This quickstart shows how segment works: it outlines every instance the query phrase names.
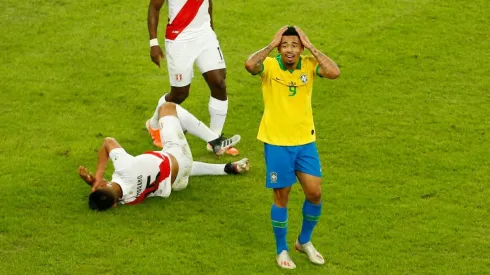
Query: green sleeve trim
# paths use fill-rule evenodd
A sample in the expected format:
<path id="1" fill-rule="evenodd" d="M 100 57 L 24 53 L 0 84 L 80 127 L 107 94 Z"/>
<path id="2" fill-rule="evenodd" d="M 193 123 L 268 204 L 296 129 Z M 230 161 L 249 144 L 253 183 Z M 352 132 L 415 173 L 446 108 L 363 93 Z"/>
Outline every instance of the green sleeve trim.
<path id="1" fill-rule="evenodd" d="M 264 69 L 264 65 L 262 62 L 261 67 L 261 68 L 259 72 L 253 74 L 251 74 L 255 76 L 256 75 L 261 75 L 263 73 Z"/>
<path id="2" fill-rule="evenodd" d="M 316 66 L 316 70 L 314 71 L 316 71 L 316 75 L 320 77 L 321 78 L 322 78 L 324 77 L 319 74 L 320 65 L 319 64 Z"/>
<path id="3" fill-rule="evenodd" d="M 262 62 L 261 67 L 261 69 L 258 73 L 259 75 L 263 73 L 264 69 L 264 65 Z"/>

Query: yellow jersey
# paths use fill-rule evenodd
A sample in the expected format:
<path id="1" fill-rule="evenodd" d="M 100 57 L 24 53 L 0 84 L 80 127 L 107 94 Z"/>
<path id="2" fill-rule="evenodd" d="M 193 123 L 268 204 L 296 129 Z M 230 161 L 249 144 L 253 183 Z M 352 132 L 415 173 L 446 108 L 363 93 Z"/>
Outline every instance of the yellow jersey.
<path id="1" fill-rule="evenodd" d="M 315 141 L 316 137 L 311 102 L 313 85 L 313 81 L 318 72 L 319 66 L 315 58 L 311 56 L 301 56 L 296 69 L 292 70 L 288 70 L 283 63 L 280 54 L 274 58 L 268 57 L 264 60 L 262 70 L 260 74 L 262 81 L 262 88 L 264 104 L 264 111 L 260 125 L 257 138 L 262 141 L 269 144 L 281 146 L 295 146 L 307 144 Z"/>

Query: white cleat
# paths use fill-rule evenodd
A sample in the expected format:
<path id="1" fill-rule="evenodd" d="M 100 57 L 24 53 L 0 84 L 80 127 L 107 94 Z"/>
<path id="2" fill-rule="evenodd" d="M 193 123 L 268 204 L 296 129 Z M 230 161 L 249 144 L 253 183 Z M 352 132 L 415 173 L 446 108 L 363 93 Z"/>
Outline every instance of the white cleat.
<path id="1" fill-rule="evenodd" d="M 284 250 L 279 254 L 277 255 L 276 260 L 277 264 L 282 268 L 287 269 L 292 269 L 296 268 L 296 266 L 290 257 L 288 251 Z"/>
<path id="2" fill-rule="evenodd" d="M 323 265 L 325 261 L 322 255 L 318 252 L 310 241 L 306 243 L 301 245 L 298 240 L 296 240 L 295 247 L 296 250 L 298 251 L 306 254 L 311 262 L 315 264 L 322 265 Z"/>
<path id="3" fill-rule="evenodd" d="M 243 159 L 234 162 L 230 162 L 225 165 L 224 171 L 228 174 L 236 174 L 234 175 L 242 174 L 250 170 L 249 162 L 247 158 L 243 158 Z"/>
<path id="4" fill-rule="evenodd" d="M 237 174 L 242 174 L 248 171 L 249 171 L 250 168 L 248 159 L 246 158 L 244 158 L 240 160 L 232 163 L 232 165 Z"/>

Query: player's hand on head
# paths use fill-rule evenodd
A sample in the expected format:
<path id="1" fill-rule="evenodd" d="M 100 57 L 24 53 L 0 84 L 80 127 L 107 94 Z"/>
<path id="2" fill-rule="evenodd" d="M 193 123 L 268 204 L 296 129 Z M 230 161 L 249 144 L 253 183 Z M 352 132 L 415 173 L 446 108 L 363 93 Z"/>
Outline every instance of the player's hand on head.
<path id="1" fill-rule="evenodd" d="M 152 62 L 156 64 L 159 68 L 160 66 L 160 61 L 164 59 L 165 57 L 163 52 L 159 45 L 155 45 L 157 46 L 152 46 L 150 49 L 150 54 Z"/>
<path id="2" fill-rule="evenodd" d="M 281 42 L 282 37 L 283 33 L 287 30 L 288 26 L 286 25 L 282 27 L 281 27 L 277 33 L 275 35 L 271 43 L 269 44 L 273 47 L 278 47 Z"/>
<path id="3" fill-rule="evenodd" d="M 311 42 L 309 40 L 307 36 L 303 30 L 297 26 L 294 26 L 294 27 L 298 34 L 300 38 L 301 42 L 305 48 L 309 49 L 313 48 L 313 46 Z"/>

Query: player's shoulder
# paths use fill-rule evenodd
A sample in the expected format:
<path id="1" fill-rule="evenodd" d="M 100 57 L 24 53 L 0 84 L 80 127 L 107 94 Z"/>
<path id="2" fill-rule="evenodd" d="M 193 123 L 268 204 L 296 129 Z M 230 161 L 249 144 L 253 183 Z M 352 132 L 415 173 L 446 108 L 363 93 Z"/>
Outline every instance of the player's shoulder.
<path id="1" fill-rule="evenodd" d="M 275 58 L 269 56 L 265 58 L 263 62 L 264 64 L 268 64 L 268 65 L 275 61 Z"/>
<path id="2" fill-rule="evenodd" d="M 301 55 L 301 58 L 302 64 L 307 65 L 305 66 L 311 65 L 315 65 L 317 64 L 317 60 L 313 56 L 309 55 Z"/>

